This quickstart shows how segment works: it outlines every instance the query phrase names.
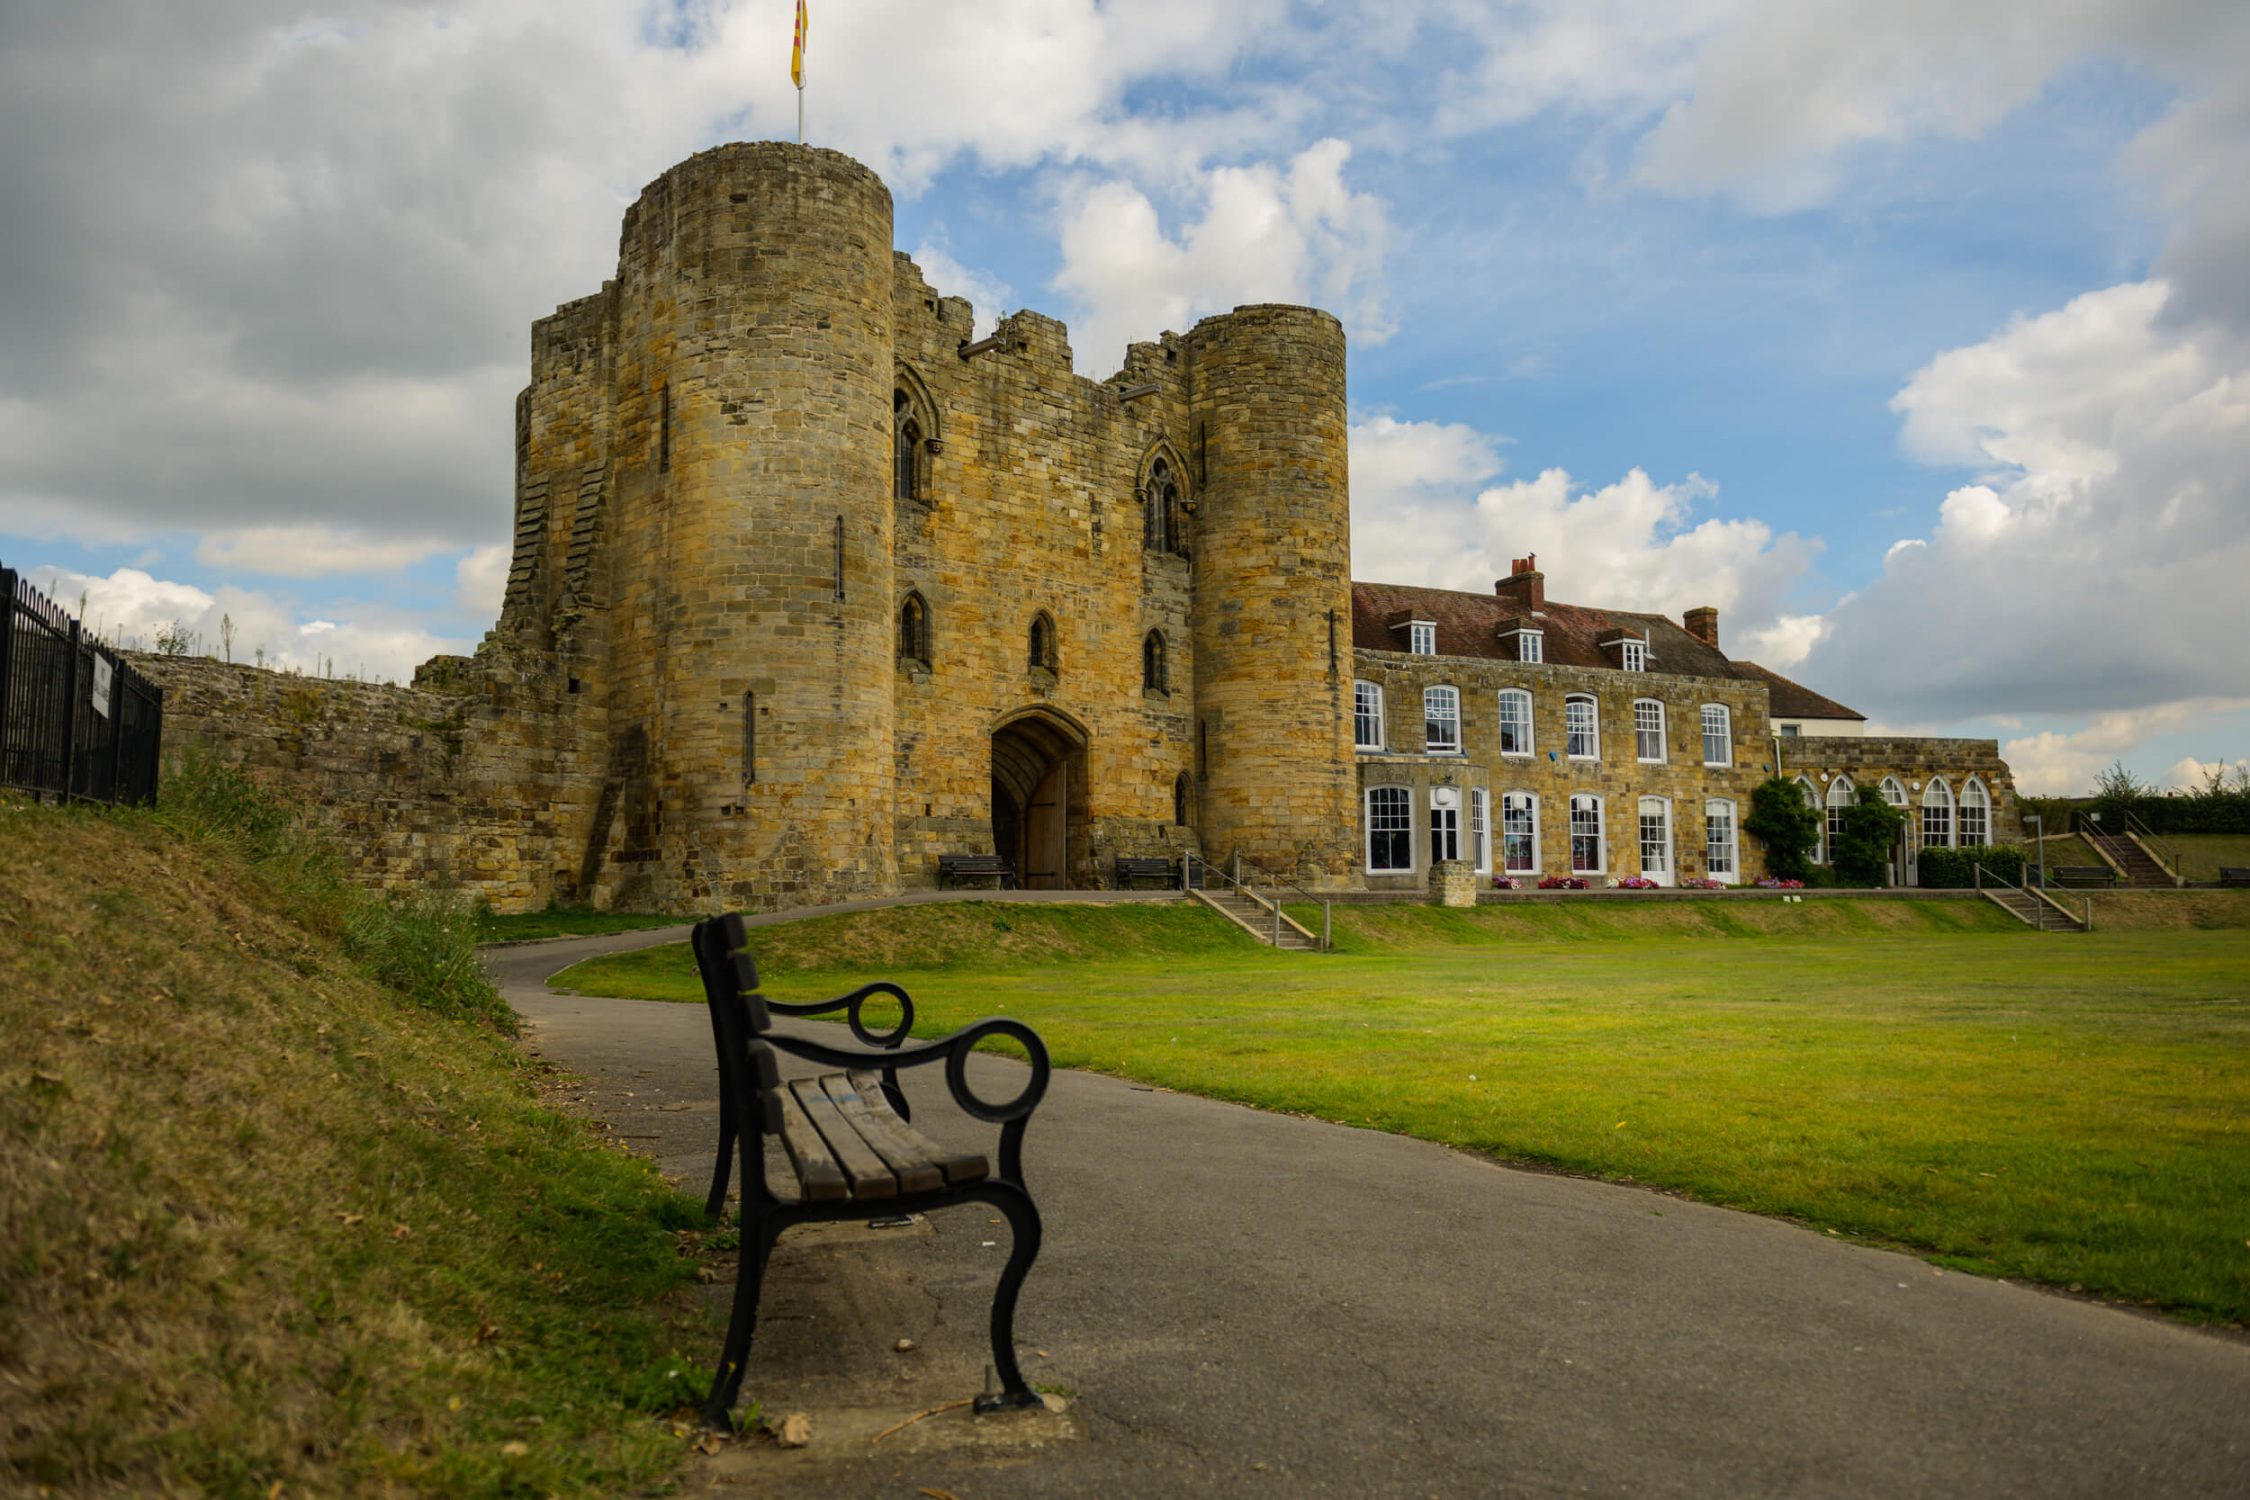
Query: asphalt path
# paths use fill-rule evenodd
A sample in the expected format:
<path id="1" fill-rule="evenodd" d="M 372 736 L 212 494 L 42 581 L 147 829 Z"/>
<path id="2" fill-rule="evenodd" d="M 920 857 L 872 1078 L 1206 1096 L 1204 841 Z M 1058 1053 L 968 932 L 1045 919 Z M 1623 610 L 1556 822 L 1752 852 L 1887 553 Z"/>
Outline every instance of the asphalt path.
<path id="1" fill-rule="evenodd" d="M 774 1258 L 744 1400 L 811 1417 L 813 1441 L 801 1450 L 743 1444 L 691 1475 L 690 1490 L 784 1496 L 907 1496 L 929 1486 L 968 1500 L 1062 1496 L 1373 1496 L 2242 1497 L 2250 1494 L 2250 1342 L 2040 1290 L 1963 1275 L 1790 1225 L 1626 1187 L 1517 1170 L 1415 1140 L 1202 1100 L 1091 1074 L 1058 1071 L 1027 1136 L 1026 1172 L 1046 1233 L 1018 1318 L 1027 1375 L 1066 1410 L 997 1421 L 948 1410 L 879 1440 L 890 1423 L 982 1388 L 989 1292 L 1007 1251 L 1006 1228 L 972 1205 L 896 1230 L 812 1227 L 785 1236 Z M 715 1136 L 715 1074 L 703 1007 L 576 997 L 549 991 L 546 976 L 590 954 L 685 938 L 678 929 L 487 950 L 496 981 L 528 1025 L 528 1047 L 584 1079 L 584 1107 L 700 1197 Z M 939 1081 L 908 1077 L 918 1125 L 941 1140 L 974 1143 L 992 1132 L 952 1110 Z M 979 1058 L 993 1097 L 1014 1091 L 1005 1060 Z"/>

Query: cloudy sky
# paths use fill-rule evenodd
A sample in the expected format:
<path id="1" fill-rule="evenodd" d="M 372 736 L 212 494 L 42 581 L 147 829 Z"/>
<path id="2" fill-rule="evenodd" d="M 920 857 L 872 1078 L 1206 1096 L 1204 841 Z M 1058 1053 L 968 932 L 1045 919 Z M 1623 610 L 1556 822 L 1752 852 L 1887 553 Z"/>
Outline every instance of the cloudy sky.
<path id="1" fill-rule="evenodd" d="M 2077 790 L 2112 759 L 2159 780 L 2250 753 L 2250 8 L 2232 0 L 1137 0 L 812 0 L 808 136 L 871 162 L 895 190 L 899 245 L 981 315 L 1029 306 L 1068 319 L 1081 371 L 1109 374 L 1128 341 L 1252 299 L 1317 302 L 1350 328 L 1356 576 L 1477 589 L 1534 549 L 1559 599 L 1670 612 L 1717 604 L 1728 649 L 1796 676 L 1897 730 L 1998 736 L 2027 790 Z M 612 270 L 619 213 L 650 177 L 709 143 L 794 134 L 786 53 L 794 0 L 13 0 L 0 7 L 0 555 L 121 639 L 179 620 L 217 646 L 225 614 L 238 656 L 400 678 L 429 653 L 469 648 L 495 616 L 509 520 L 513 396 L 527 378 L 528 323 Z"/>

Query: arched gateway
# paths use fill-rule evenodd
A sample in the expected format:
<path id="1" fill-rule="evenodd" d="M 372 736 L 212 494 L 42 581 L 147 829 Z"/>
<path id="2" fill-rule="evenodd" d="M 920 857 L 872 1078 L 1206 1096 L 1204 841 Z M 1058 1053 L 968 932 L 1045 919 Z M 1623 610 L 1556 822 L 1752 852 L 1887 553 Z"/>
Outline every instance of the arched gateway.
<path id="1" fill-rule="evenodd" d="M 1087 732 L 1081 723 L 1069 715 L 1048 706 L 1033 706 L 1006 716 L 992 731 L 991 816 L 995 853 L 1014 864 L 1019 884 L 1025 889 L 1061 889 L 1083 884 L 1088 857 L 1085 809 Z"/>

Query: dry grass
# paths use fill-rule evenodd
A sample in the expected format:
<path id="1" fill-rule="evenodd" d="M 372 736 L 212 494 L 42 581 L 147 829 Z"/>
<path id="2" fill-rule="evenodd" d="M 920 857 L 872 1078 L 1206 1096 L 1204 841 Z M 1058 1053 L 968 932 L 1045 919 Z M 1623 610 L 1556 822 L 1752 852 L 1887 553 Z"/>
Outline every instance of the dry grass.
<path id="1" fill-rule="evenodd" d="M 664 1385 L 670 1336 L 653 1309 L 686 1275 L 673 1231 L 687 1207 L 638 1162 L 594 1147 L 584 1127 L 538 1106 L 526 1067 L 489 1025 L 441 1017 L 361 975 L 334 942 L 279 914 L 286 904 L 254 871 L 139 817 L 0 806 L 0 1194 L 0 1491 L 68 1494 L 484 1494 L 612 1492 L 665 1474 L 679 1448 L 647 1411 L 686 1393 Z"/>

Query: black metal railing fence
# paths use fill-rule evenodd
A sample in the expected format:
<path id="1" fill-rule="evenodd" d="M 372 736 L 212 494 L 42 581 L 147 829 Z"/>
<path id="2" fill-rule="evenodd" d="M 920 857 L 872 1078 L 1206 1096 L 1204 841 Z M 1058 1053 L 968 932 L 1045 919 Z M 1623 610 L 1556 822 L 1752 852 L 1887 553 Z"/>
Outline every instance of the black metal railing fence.
<path id="1" fill-rule="evenodd" d="M 146 804 L 156 798 L 164 693 L 113 649 L 85 632 L 83 625 L 12 570 L 0 566 L 0 609 L 7 625 L 0 643 L 0 787 L 29 792 L 40 798 Z"/>

